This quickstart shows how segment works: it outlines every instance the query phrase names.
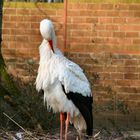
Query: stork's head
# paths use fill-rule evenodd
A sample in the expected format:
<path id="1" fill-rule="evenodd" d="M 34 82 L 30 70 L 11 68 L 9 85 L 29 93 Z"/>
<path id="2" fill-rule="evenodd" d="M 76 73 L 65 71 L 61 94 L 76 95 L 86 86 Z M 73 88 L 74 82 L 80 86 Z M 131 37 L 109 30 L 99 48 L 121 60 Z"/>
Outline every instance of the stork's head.
<path id="1" fill-rule="evenodd" d="M 51 21 L 47 19 L 45 19 L 41 21 L 40 24 L 40 32 L 43 38 L 49 42 L 52 50 L 53 50 L 54 45 L 56 45 L 56 41 L 55 36 L 54 29 L 53 25 Z"/>

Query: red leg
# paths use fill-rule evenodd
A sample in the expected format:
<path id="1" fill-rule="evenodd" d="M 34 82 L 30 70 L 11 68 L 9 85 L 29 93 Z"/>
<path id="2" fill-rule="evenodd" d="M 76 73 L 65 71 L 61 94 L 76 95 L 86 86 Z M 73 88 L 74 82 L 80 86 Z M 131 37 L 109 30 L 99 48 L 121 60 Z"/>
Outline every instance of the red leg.
<path id="1" fill-rule="evenodd" d="M 62 140 L 63 136 L 63 123 L 65 119 L 64 118 L 64 113 L 61 112 L 60 115 L 60 140 Z"/>
<path id="2" fill-rule="evenodd" d="M 68 127 L 70 118 L 70 113 L 67 113 L 67 118 L 65 124 L 66 122 L 65 126 L 66 124 L 65 131 L 65 140 L 67 140 Z"/>

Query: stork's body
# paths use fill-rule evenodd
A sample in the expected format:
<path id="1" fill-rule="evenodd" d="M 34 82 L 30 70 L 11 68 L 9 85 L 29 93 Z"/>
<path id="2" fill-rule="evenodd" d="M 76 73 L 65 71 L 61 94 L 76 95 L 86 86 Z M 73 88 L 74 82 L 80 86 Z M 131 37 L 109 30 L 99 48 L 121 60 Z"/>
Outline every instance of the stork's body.
<path id="1" fill-rule="evenodd" d="M 62 123 L 63 119 L 63 113 L 65 112 L 67 113 L 67 117 L 66 124 L 67 124 L 67 126 L 69 121 L 74 124 L 75 128 L 80 132 L 83 130 L 86 130 L 87 135 L 92 136 L 93 123 L 92 112 L 92 96 L 89 82 L 84 74 L 82 69 L 76 64 L 64 57 L 61 52 L 57 49 L 56 44 L 55 34 L 54 32 L 52 23 L 48 20 L 47 19 L 42 21 L 40 25 L 40 29 L 41 33 L 44 38 L 44 39 L 41 44 L 39 49 L 40 55 L 40 60 L 37 79 L 36 80 L 36 87 L 38 91 L 42 89 L 44 90 L 44 102 L 48 104 L 47 105 L 48 108 L 52 108 L 54 112 L 60 112 L 61 114 L 60 119 Z M 50 33 L 50 36 L 46 35 L 46 31 Z M 48 40 L 52 40 L 52 42 L 50 41 Z M 50 30 L 47 29 L 50 28 Z M 62 135 L 61 138 L 62 140 Z"/>

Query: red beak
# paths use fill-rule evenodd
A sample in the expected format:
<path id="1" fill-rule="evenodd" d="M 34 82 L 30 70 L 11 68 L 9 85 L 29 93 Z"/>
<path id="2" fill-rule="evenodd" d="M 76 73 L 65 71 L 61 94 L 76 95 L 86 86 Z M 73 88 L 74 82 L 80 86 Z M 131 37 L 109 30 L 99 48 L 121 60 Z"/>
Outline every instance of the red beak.
<path id="1" fill-rule="evenodd" d="M 47 41 L 49 42 L 50 47 L 53 52 L 54 52 L 53 45 L 53 41 L 51 40 Z"/>

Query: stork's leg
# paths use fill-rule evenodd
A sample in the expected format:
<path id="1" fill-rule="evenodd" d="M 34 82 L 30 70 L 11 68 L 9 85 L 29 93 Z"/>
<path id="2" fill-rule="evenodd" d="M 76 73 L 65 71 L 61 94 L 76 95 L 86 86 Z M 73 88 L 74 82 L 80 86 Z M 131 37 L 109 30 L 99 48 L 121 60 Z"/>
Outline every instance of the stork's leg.
<path id="1" fill-rule="evenodd" d="M 65 130 L 65 140 L 67 140 L 68 127 L 70 118 L 70 113 L 67 113 L 67 117 L 65 123 L 65 127 L 66 125 Z"/>
<path id="2" fill-rule="evenodd" d="M 61 112 L 60 115 L 60 140 L 62 140 L 63 136 L 63 123 L 65 119 L 64 117 L 64 113 Z"/>

